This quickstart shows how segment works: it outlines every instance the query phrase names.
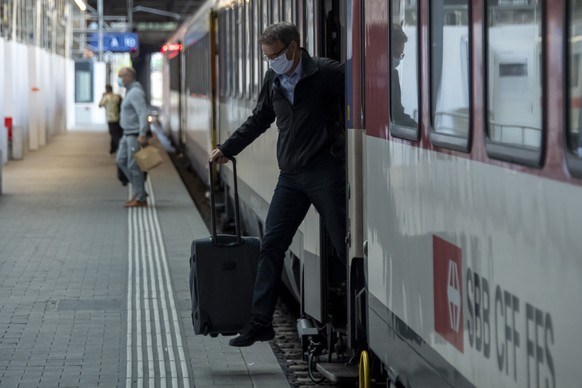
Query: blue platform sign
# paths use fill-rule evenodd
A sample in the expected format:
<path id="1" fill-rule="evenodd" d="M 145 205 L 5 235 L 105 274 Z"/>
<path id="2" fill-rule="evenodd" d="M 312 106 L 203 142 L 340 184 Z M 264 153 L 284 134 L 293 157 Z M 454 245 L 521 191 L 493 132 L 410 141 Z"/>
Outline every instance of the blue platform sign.
<path id="1" fill-rule="evenodd" d="M 129 52 L 136 51 L 139 45 L 137 33 L 122 32 L 124 33 L 116 32 L 103 32 L 103 51 L 118 52 Z M 88 36 L 87 43 L 90 50 L 95 51 L 99 51 L 98 36 L 97 32 Z"/>

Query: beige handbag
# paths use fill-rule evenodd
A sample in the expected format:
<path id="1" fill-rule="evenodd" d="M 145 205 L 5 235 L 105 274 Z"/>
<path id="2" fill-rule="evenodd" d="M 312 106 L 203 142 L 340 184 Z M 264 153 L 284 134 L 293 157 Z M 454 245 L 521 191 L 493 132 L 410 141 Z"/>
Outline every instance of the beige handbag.
<path id="1" fill-rule="evenodd" d="M 141 171 L 146 172 L 156 167 L 162 163 L 162 158 L 159 151 L 156 147 L 151 146 L 147 146 L 142 148 L 138 151 L 134 153 L 134 158 L 139 167 L 140 167 Z"/>

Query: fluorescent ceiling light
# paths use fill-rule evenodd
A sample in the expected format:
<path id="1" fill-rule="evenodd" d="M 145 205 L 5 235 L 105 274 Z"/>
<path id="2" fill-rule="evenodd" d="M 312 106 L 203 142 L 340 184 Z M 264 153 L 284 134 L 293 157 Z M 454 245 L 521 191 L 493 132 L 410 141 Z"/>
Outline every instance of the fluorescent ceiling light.
<path id="1" fill-rule="evenodd" d="M 85 11 L 87 8 L 85 4 L 82 0 L 75 0 L 75 2 L 81 10 L 81 11 Z"/>

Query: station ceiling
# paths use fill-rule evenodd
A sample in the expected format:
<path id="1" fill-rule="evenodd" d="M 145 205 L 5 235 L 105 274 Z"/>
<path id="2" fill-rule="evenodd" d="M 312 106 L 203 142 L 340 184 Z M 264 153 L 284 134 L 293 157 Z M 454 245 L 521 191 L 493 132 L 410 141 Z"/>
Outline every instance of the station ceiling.
<path id="1" fill-rule="evenodd" d="M 110 25 L 114 25 L 123 20 L 129 23 L 129 9 L 132 9 L 132 31 L 138 33 L 141 50 L 151 52 L 159 50 L 163 44 L 183 21 L 197 10 L 204 0 L 103 0 L 103 11 L 104 21 Z M 86 0 L 87 4 L 96 10 L 98 9 L 98 0 Z"/>

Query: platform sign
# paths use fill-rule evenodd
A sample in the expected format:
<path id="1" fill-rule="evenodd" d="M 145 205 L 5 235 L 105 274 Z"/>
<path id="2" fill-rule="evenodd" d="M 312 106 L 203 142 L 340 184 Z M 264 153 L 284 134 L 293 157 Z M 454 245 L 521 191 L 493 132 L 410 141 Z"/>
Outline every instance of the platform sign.
<path id="1" fill-rule="evenodd" d="M 139 46 L 137 33 L 103 32 L 103 44 L 102 51 L 104 52 L 108 51 L 113 52 L 135 52 Z M 87 43 L 89 49 L 95 52 L 99 50 L 98 34 L 94 33 L 88 36 Z"/>

